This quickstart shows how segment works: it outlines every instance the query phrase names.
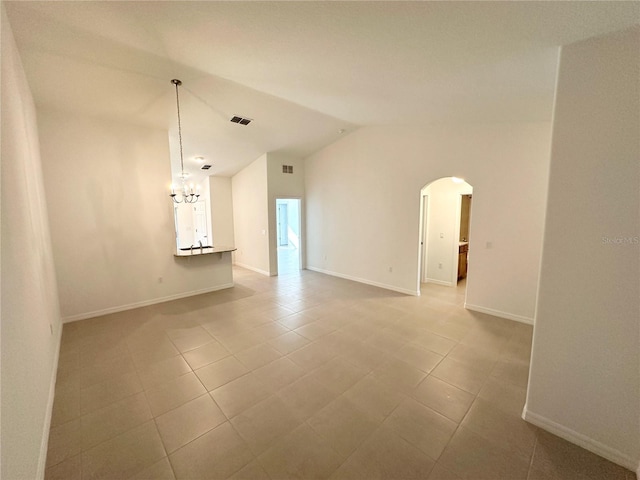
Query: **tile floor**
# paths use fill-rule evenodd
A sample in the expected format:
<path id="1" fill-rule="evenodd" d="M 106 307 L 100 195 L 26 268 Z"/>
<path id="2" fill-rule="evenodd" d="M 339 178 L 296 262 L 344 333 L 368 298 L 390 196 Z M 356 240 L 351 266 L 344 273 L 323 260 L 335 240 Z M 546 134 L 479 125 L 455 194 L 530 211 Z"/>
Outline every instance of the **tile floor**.
<path id="1" fill-rule="evenodd" d="M 65 325 L 63 335 L 46 472 L 46 479 L 340 479 L 633 479 L 632 473 L 522 421 L 532 329 L 528 326 L 463 309 L 464 289 L 424 285 L 422 297 L 412 297 L 307 271 L 269 278 L 241 269 L 235 269 L 235 288 Z"/>

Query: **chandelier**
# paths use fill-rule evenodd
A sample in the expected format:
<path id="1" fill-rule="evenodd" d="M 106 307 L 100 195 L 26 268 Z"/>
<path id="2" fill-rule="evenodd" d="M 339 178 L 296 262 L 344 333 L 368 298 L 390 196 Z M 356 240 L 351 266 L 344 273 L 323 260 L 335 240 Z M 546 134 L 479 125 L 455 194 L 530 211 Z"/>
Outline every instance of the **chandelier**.
<path id="1" fill-rule="evenodd" d="M 183 152 L 181 125 L 180 108 L 178 87 L 183 83 L 177 79 L 172 79 L 171 83 L 175 86 L 177 110 L 178 128 L 180 152 L 181 172 L 179 175 L 182 181 L 182 187 L 178 193 L 175 192 L 175 188 L 172 184 L 170 196 L 173 199 L 174 203 L 195 203 L 198 199 L 200 195 L 199 191 L 200 187 L 198 186 L 195 190 L 193 184 L 186 186 L 185 179 L 190 175 L 184 171 Z"/>

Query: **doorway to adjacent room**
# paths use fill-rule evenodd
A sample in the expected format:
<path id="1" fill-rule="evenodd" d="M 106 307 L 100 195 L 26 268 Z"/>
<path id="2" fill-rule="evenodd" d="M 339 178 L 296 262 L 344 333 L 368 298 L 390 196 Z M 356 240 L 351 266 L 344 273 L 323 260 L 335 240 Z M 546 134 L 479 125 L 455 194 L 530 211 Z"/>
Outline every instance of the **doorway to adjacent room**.
<path id="1" fill-rule="evenodd" d="M 278 275 L 293 274 L 299 273 L 301 266 L 301 199 L 279 198 L 276 201 L 277 247 Z"/>

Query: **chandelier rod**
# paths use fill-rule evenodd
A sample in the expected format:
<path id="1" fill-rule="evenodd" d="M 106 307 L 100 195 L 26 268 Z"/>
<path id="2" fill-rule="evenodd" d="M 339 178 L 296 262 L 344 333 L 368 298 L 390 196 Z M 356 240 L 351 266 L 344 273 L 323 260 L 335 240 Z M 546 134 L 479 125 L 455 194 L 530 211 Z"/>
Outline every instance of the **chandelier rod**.
<path id="1" fill-rule="evenodd" d="M 182 142 L 181 123 L 180 109 L 179 96 L 179 91 L 178 87 L 183 84 L 179 79 L 174 79 L 170 82 L 175 85 L 176 95 L 177 113 L 178 123 L 179 145 L 180 149 L 181 171 L 181 176 L 184 181 L 184 175 L 183 150 Z"/>

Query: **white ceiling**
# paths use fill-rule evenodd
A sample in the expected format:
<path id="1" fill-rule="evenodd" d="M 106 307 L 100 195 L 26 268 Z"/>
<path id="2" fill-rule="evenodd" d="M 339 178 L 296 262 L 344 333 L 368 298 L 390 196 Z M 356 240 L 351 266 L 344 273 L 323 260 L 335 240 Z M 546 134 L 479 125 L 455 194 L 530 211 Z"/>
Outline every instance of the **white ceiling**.
<path id="1" fill-rule="evenodd" d="M 169 80 L 176 77 L 184 81 L 180 92 L 186 169 L 192 171 L 196 180 L 204 175 L 192 158 L 200 155 L 215 166 L 205 174 L 231 175 L 264 153 L 277 151 L 303 157 L 338 139 L 341 128 L 348 132 L 364 125 L 483 121 L 550 120 L 557 59 L 556 47 L 640 23 L 640 2 L 553 2 L 364 2 L 268 2 L 166 1 L 5 2 L 36 104 L 170 130 L 174 170 L 177 174 L 175 91 Z M 246 127 L 228 122 L 235 114 L 255 119 Z"/>

